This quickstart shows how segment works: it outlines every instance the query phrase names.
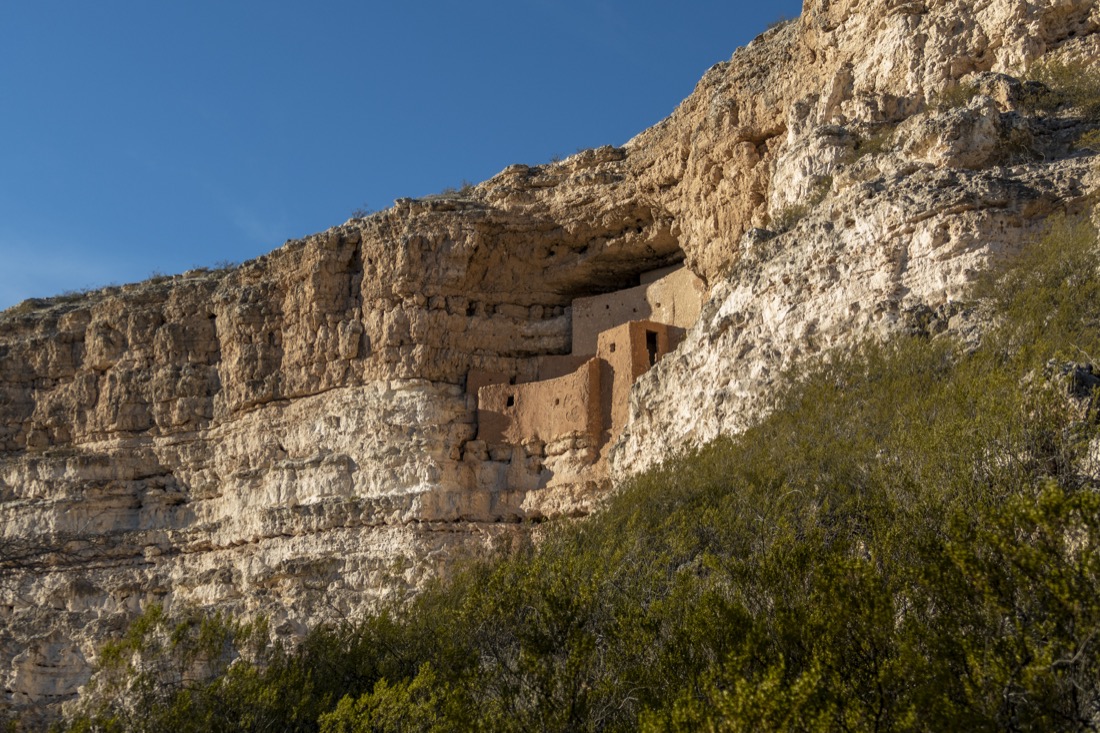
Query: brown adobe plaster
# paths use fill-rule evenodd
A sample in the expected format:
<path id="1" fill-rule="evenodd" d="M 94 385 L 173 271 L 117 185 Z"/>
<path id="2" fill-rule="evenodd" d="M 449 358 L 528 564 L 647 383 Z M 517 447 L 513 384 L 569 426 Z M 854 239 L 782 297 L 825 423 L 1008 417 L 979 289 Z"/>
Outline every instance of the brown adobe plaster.
<path id="1" fill-rule="evenodd" d="M 601 369 L 598 359 L 589 359 L 579 369 L 562 377 L 519 385 L 493 384 L 482 387 L 478 394 L 479 439 L 489 444 L 505 444 L 517 445 L 537 441 L 543 442 L 566 435 L 580 433 L 596 438 L 602 428 L 600 407 Z"/>
<path id="2" fill-rule="evenodd" d="M 567 435 L 587 434 L 600 448 L 616 439 L 628 417 L 630 388 L 635 381 L 675 346 L 698 317 L 703 297 L 703 283 L 682 265 L 643 273 L 636 287 L 596 296 L 574 299 L 571 309 L 573 350 L 571 355 L 547 355 L 536 360 L 537 381 L 527 383 L 516 375 L 479 369 L 471 370 L 467 377 L 467 394 L 475 395 L 478 414 L 478 440 L 488 445 L 517 445 L 553 441 Z M 662 320 L 646 318 L 655 312 Z"/>
<path id="3" fill-rule="evenodd" d="M 652 321 L 633 321 L 600 333 L 596 357 L 587 360 L 576 370 L 564 376 L 522 384 L 511 384 L 506 376 L 472 371 L 467 382 L 478 387 L 478 440 L 490 445 L 522 445 L 538 442 L 549 442 L 568 435 L 586 434 L 599 446 L 614 442 L 628 417 L 630 389 L 635 381 L 673 348 L 683 337 L 684 329 Z"/>
<path id="4" fill-rule="evenodd" d="M 631 321 L 649 320 L 687 329 L 698 319 L 705 291 L 702 281 L 687 268 L 680 266 L 643 274 L 639 286 L 606 294 L 575 299 L 572 305 L 572 353 L 579 355 L 596 353 L 599 335 L 609 329 Z"/>
<path id="5" fill-rule="evenodd" d="M 630 391 L 635 381 L 671 350 L 683 338 L 684 329 L 648 320 L 630 322 L 601 333 L 598 340 L 597 357 L 601 364 L 601 403 L 602 425 L 605 432 L 601 445 L 613 444 L 626 422 L 629 412 Z"/>

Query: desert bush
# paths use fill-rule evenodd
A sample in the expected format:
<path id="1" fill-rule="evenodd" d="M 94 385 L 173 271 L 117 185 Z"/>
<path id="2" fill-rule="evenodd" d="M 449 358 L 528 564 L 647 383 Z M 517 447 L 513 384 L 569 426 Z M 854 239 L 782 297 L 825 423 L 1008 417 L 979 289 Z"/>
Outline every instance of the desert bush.
<path id="1" fill-rule="evenodd" d="M 805 204 L 795 204 L 785 207 L 777 212 L 771 223 L 772 229 L 778 233 L 783 233 L 788 231 L 792 228 L 811 211 L 811 207 Z"/>
<path id="2" fill-rule="evenodd" d="M 1095 129 L 1084 133 L 1077 138 L 1076 145 L 1077 148 L 1090 150 L 1094 152 L 1100 152 L 1100 129 Z"/>
<path id="3" fill-rule="evenodd" d="M 474 191 L 475 185 L 464 178 L 460 187 L 446 187 L 438 194 L 432 197 L 427 198 L 448 198 L 465 197 L 470 195 Z"/>
<path id="4" fill-rule="evenodd" d="M 819 179 L 809 191 L 804 203 L 790 205 L 779 211 L 771 222 L 772 229 L 779 234 L 790 230 L 802 219 L 828 196 L 831 190 L 833 181 L 832 176 L 826 176 Z"/>
<path id="5" fill-rule="evenodd" d="M 784 27 L 794 22 L 797 18 L 789 17 L 785 15 L 780 15 L 778 18 L 771 22 L 766 26 L 765 33 L 772 30 Z"/>
<path id="6" fill-rule="evenodd" d="M 931 100 L 931 106 L 942 113 L 965 106 L 981 92 L 975 84 L 958 83 L 947 87 L 934 94 Z"/>
<path id="7" fill-rule="evenodd" d="M 1 312 L 5 315 L 14 316 L 19 316 L 28 314 L 33 312 L 48 305 L 47 301 L 39 298 L 29 298 L 20 302 Z"/>
<path id="8" fill-rule="evenodd" d="M 100 652 L 99 672 L 91 686 L 83 712 L 74 719 L 71 731 L 138 731 L 154 733 L 219 730 L 261 730 L 295 720 L 297 710 L 306 710 L 312 724 L 319 712 L 301 704 L 303 695 L 308 698 L 313 691 L 308 679 L 289 670 L 284 649 L 268 644 L 269 631 L 263 618 L 246 623 L 217 614 L 207 615 L 191 610 L 170 618 L 158 604 L 147 608 L 119 641 L 107 644 Z M 280 689 L 279 698 L 265 696 L 276 678 Z"/>
<path id="9" fill-rule="evenodd" d="M 1100 72 L 1094 64 L 1077 61 L 1046 61 L 1035 64 L 1029 71 L 1029 80 L 1040 83 L 1032 91 L 1028 101 L 1030 106 L 1037 110 L 1051 111 L 1063 107 L 1067 107 L 1078 110 L 1087 117 L 1094 118 L 1100 116 Z"/>
<path id="10" fill-rule="evenodd" d="M 85 287 L 67 290 L 54 297 L 55 302 L 64 303 L 73 303 L 84 299 L 90 293 L 94 291 L 94 288 Z"/>
<path id="11" fill-rule="evenodd" d="M 854 148 L 854 159 L 858 160 L 867 155 L 878 155 L 890 151 L 893 146 L 893 137 L 897 127 L 897 124 L 884 124 L 878 126 L 865 135 L 858 137 Z"/>
<path id="12" fill-rule="evenodd" d="M 1030 161 L 1041 160 L 1043 156 L 1036 144 L 1036 137 L 1027 125 L 1025 120 L 1019 120 L 1017 124 L 1012 125 L 1002 131 L 999 161 L 1003 164 L 1025 163 Z"/>

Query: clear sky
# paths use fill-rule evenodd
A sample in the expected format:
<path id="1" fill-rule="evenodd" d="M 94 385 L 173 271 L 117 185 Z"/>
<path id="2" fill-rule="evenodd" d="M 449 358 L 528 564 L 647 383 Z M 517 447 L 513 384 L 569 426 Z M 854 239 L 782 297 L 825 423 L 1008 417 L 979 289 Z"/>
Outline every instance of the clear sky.
<path id="1" fill-rule="evenodd" d="M 0 309 L 29 297 L 145 279 L 151 275 L 255 257 L 293 239 L 343 223 L 356 208 L 383 209 L 399 197 L 424 195 L 490 177 L 512 163 L 536 164 L 584 148 L 624 142 L 669 114 L 704 72 L 780 18 L 798 15 L 801 0 L 761 3 L 736 0 L 486 0 L 405 2 L 189 0 L 0 0 Z"/>

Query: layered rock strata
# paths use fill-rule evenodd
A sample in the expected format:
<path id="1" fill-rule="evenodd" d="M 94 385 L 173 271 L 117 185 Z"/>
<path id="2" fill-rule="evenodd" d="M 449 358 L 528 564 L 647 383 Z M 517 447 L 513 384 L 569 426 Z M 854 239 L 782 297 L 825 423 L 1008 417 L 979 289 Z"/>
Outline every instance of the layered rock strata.
<path id="1" fill-rule="evenodd" d="M 545 166 L 513 166 L 464 194 L 398 202 L 391 209 L 293 243 L 228 272 L 200 272 L 63 299 L 27 302 L 0 315 L 0 677 L 8 704 L 39 705 L 71 699 L 91 672 L 99 645 L 151 602 L 269 615 L 277 633 L 292 636 L 310 624 L 362 612 L 384 598 L 404 595 L 466 553 L 527 531 L 525 520 L 588 512 L 615 476 L 628 476 L 683 446 L 742 428 L 761 412 L 785 369 L 863 338 L 905 330 L 965 332 L 980 327 L 966 301 L 975 274 L 1035 236 L 1051 214 L 1087 208 L 1098 186 L 1096 158 L 1075 142 L 1097 123 L 1078 109 L 1036 110 L 1021 79 L 1043 57 L 1094 64 L 1100 55 L 1100 11 L 1094 1 L 810 0 L 800 19 L 769 31 L 711 70 L 671 117 L 619 148 L 600 148 Z M 705 282 L 709 298 L 683 343 L 639 379 L 626 406 L 625 426 L 602 462 L 576 441 L 521 445 L 494 454 L 477 440 L 477 408 L 467 377 L 477 371 L 534 383 L 547 359 L 569 355 L 574 346 L 574 300 L 639 285 L 640 274 L 682 261 Z"/>

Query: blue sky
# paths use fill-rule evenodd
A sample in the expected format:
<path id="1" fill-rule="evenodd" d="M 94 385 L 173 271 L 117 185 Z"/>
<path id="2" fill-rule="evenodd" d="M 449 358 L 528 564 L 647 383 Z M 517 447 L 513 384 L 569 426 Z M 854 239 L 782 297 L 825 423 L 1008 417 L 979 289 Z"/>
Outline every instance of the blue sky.
<path id="1" fill-rule="evenodd" d="M 788 0 L 766 4 L 731 1 L 537 0 L 396 3 L 210 0 L 3 0 L 0 14 L 0 309 L 30 297 L 123 282 L 258 256 L 292 239 L 344 222 L 355 208 L 384 209 L 400 196 L 420 196 L 490 177 L 511 163 L 538 163 L 588 147 L 621 143 L 669 114 L 710 65 L 725 59 L 778 18 L 797 16 L 802 3 Z"/>

